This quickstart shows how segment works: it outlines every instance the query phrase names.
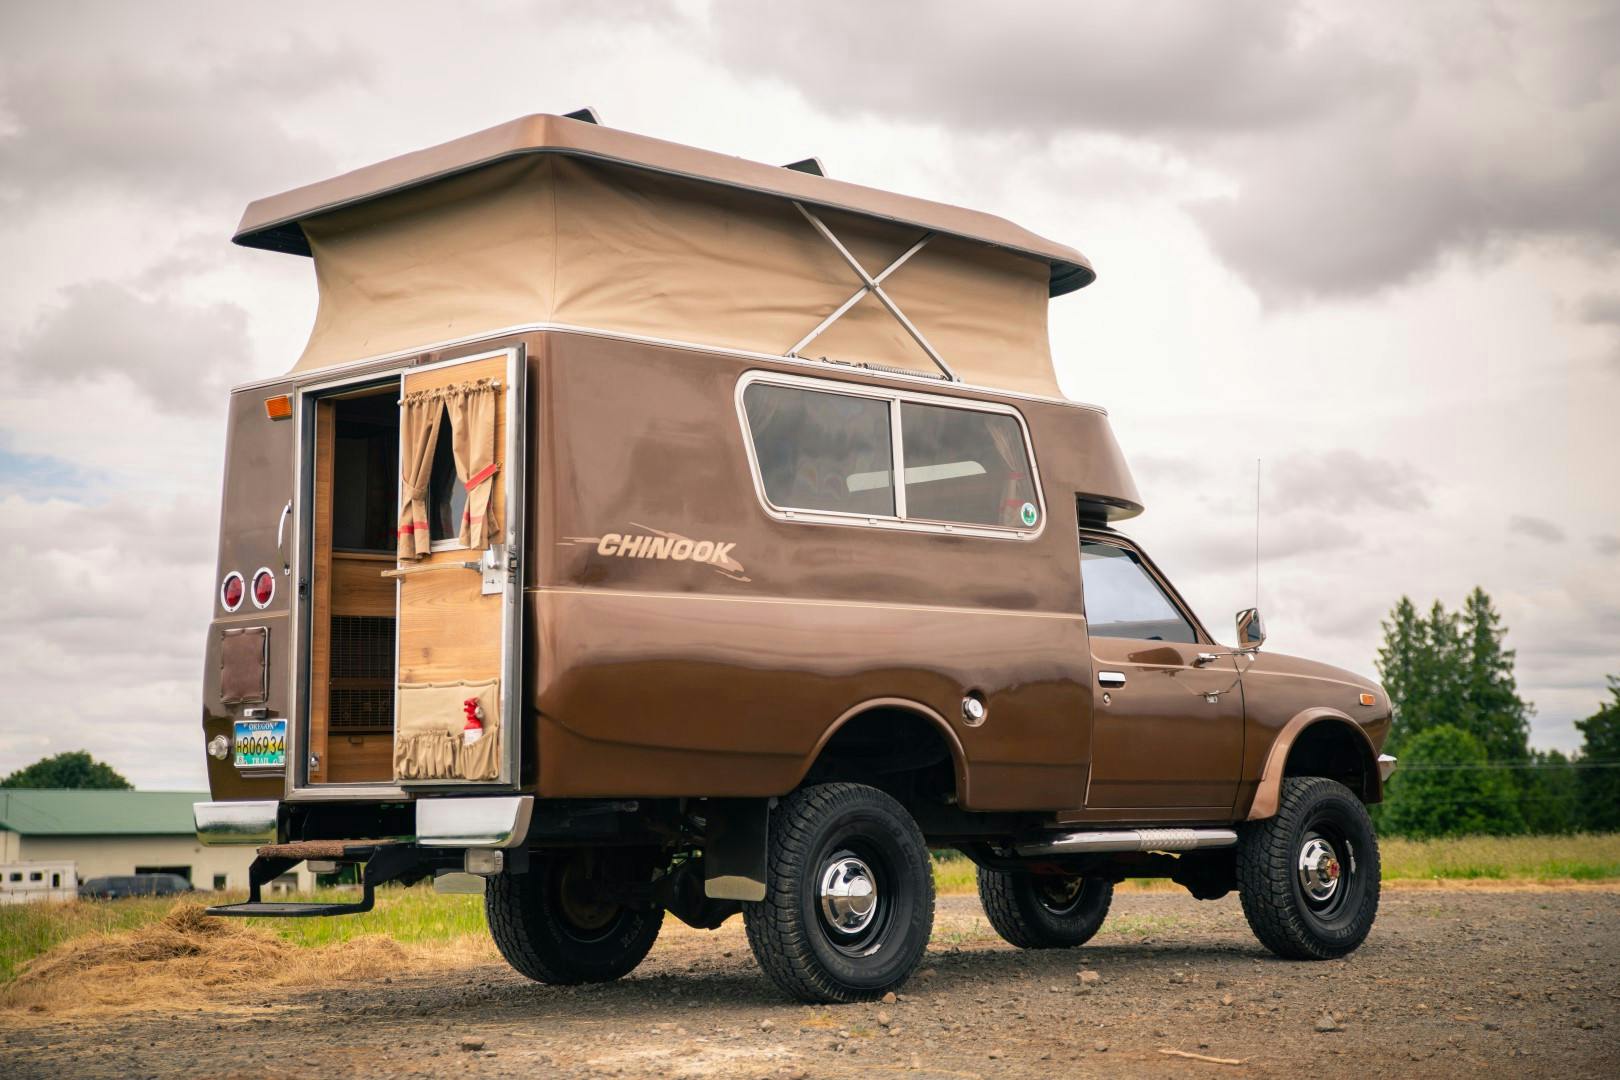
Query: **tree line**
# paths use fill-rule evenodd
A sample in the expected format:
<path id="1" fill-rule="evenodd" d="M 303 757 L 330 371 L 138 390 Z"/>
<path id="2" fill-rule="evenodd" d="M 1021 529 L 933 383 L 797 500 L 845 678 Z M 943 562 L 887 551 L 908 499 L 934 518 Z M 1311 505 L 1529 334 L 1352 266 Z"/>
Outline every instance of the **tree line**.
<path id="1" fill-rule="evenodd" d="M 1608 676 L 1609 700 L 1587 719 L 1575 721 L 1584 741 L 1577 755 L 1530 749 L 1528 724 L 1534 707 L 1519 695 L 1514 672 L 1515 651 L 1505 646 L 1507 630 L 1487 593 L 1476 586 L 1459 611 L 1449 611 L 1437 600 L 1424 614 L 1404 595 L 1382 625 L 1384 636 L 1376 667 L 1395 707 L 1395 719 L 1384 751 L 1400 759 L 1375 816 L 1386 834 L 1425 837 L 1471 834 L 1559 833 L 1620 830 L 1620 677 Z"/>

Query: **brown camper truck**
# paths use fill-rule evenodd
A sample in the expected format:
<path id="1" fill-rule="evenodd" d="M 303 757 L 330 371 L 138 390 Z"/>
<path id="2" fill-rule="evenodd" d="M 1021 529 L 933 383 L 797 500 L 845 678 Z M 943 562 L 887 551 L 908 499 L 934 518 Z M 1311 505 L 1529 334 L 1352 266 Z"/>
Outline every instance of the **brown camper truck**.
<path id="1" fill-rule="evenodd" d="M 601 127 L 589 112 L 524 119 L 251 204 L 235 242 L 313 258 L 321 298 L 309 344 L 289 374 L 232 393 L 215 614 L 209 633 L 201 731 L 214 799 L 195 808 L 202 841 L 259 845 L 249 902 L 211 909 L 218 915 L 333 915 L 369 909 L 376 885 L 465 871 L 482 876 L 492 936 L 514 968 L 547 983 L 616 979 L 645 957 L 666 913 L 708 929 L 741 912 L 758 962 L 785 992 L 810 1002 L 867 999 L 902 984 L 922 956 L 934 912 L 930 849 L 956 848 L 974 860 L 988 918 L 1007 941 L 1028 948 L 1079 946 L 1098 929 L 1119 880 L 1169 876 L 1203 899 L 1237 890 L 1259 939 L 1285 957 L 1335 958 L 1361 943 L 1377 909 L 1379 853 L 1365 807 L 1381 797 L 1390 701 L 1370 679 L 1266 651 L 1258 613 L 1240 614 L 1235 647 L 1220 646 L 1140 548 L 1114 528 L 1143 507 L 1104 410 L 1064 400 L 1052 373 L 1046 303 L 1093 281 L 1082 255 L 992 216 L 827 179 L 815 162 L 763 165 Z M 264 903 L 260 887 L 300 862 L 359 865 L 363 891 L 353 903 Z"/>

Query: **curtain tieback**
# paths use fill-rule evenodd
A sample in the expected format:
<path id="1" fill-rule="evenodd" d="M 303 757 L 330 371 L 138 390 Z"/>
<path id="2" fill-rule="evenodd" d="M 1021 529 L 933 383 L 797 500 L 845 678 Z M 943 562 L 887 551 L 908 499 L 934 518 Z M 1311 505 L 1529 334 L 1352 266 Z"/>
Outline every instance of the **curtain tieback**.
<path id="1" fill-rule="evenodd" d="M 491 477 L 498 471 L 499 463 L 492 463 L 468 479 L 465 483 L 466 490 L 470 492 L 480 484 Z"/>

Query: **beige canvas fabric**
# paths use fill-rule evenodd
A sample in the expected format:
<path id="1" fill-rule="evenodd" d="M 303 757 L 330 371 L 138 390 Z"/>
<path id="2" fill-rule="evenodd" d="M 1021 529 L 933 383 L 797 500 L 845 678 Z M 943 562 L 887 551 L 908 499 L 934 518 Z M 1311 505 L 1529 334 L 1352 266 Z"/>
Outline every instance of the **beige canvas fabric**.
<path id="1" fill-rule="evenodd" d="M 401 408 L 401 483 L 400 516 L 397 531 L 397 554 L 401 560 L 414 560 L 430 554 L 431 544 L 426 500 L 439 429 L 444 410 L 442 395 L 432 390 L 405 395 Z"/>
<path id="2" fill-rule="evenodd" d="M 445 683 L 400 683 L 399 688 L 399 713 L 396 724 L 394 752 L 395 778 L 401 780 L 442 779 L 486 780 L 498 777 L 500 765 L 499 680 L 461 681 Z M 465 720 L 464 702 L 476 697 L 483 709 L 484 734 L 469 746 L 462 736 Z"/>
<path id="3" fill-rule="evenodd" d="M 781 355 L 859 288 L 860 279 L 825 239 L 784 199 L 584 159 L 535 154 L 309 219 L 302 224 L 316 263 L 320 301 L 314 329 L 295 370 L 308 370 L 530 323 L 557 323 Z M 1049 354 L 1046 319 L 1050 267 L 1045 261 L 961 238 L 939 235 L 885 282 L 885 289 L 961 378 L 970 383 L 1060 397 Z M 874 297 L 867 296 L 803 351 L 810 356 L 936 373 L 933 363 Z M 818 212 L 870 274 L 878 273 L 924 233 L 917 227 L 830 210 Z"/>
<path id="4" fill-rule="evenodd" d="M 482 549 L 488 545 L 490 537 L 498 535 L 499 525 L 494 519 L 492 496 L 497 468 L 495 438 L 499 390 L 494 381 L 486 379 L 449 388 L 445 392 L 444 399 L 452 429 L 452 448 L 458 479 L 467 488 L 467 500 L 459 534 L 460 543 L 469 548 Z"/>

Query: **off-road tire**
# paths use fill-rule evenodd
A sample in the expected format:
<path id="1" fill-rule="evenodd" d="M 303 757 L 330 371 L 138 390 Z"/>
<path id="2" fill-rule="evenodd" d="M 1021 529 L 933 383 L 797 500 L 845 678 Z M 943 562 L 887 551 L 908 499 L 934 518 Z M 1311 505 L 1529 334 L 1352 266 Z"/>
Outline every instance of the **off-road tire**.
<path id="1" fill-rule="evenodd" d="M 1256 937 L 1272 952 L 1285 959 L 1324 960 L 1345 956 L 1362 944 L 1373 924 L 1379 901 L 1380 862 L 1375 831 L 1365 807 L 1352 791 L 1340 783 L 1323 777 L 1296 777 L 1283 780 L 1277 814 L 1272 819 L 1251 823 L 1242 828 L 1237 853 L 1238 887 L 1245 916 Z M 1332 845 L 1338 865 L 1337 884 L 1345 891 L 1328 902 L 1309 900 L 1300 867 L 1301 857 L 1314 836 Z"/>
<path id="2" fill-rule="evenodd" d="M 664 916 L 664 909 L 636 910 L 621 907 L 605 926 L 584 931 L 570 922 L 558 898 L 557 861 L 534 855 L 526 873 L 501 872 L 487 881 L 485 891 L 486 918 L 497 949 L 514 969 L 532 980 L 558 986 L 616 980 L 631 971 L 644 959 L 657 938 Z"/>
<path id="3" fill-rule="evenodd" d="M 931 859 L 919 829 L 902 805 L 879 789 L 852 783 L 829 783 L 803 788 L 782 799 L 770 814 L 765 900 L 744 904 L 744 920 L 751 950 L 763 970 L 780 989 L 797 1000 L 813 1003 L 843 1003 L 873 999 L 901 986 L 921 961 L 932 930 L 935 898 Z M 864 929 L 842 936 L 824 913 L 822 890 L 827 873 L 854 858 L 870 869 L 876 897 Z"/>
<path id="4" fill-rule="evenodd" d="M 1073 897 L 1061 902 L 1049 886 L 1053 884 L 1032 873 L 991 870 L 980 866 L 977 871 L 978 890 L 981 903 L 991 925 L 1006 942 L 1021 949 L 1069 948 L 1082 945 L 1096 934 L 1107 916 L 1113 893 L 1113 883 L 1095 878 L 1078 878 L 1078 887 Z"/>

